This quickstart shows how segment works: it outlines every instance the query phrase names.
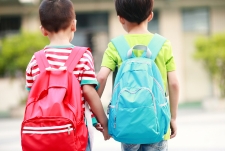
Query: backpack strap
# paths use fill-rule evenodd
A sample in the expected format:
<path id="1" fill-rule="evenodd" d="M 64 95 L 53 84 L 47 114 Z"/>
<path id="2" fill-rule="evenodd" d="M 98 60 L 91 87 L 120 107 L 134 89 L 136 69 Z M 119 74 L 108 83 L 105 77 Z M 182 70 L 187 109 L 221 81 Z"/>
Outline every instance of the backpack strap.
<path id="1" fill-rule="evenodd" d="M 152 53 L 152 55 L 151 59 L 155 60 L 157 56 L 163 45 L 167 39 L 162 36 L 158 34 L 154 34 L 154 35 L 148 46 L 148 47 Z"/>
<path id="2" fill-rule="evenodd" d="M 66 61 L 65 66 L 67 66 L 68 71 L 72 72 L 76 66 L 77 64 L 78 63 L 85 52 L 87 50 L 91 51 L 90 50 L 90 48 L 86 47 L 81 47 L 75 46 L 72 50 L 70 55 L 69 56 L 68 60 Z"/>
<path id="3" fill-rule="evenodd" d="M 50 66 L 46 57 L 45 54 L 44 50 L 41 50 L 39 51 L 34 54 L 35 56 L 35 58 L 37 62 L 40 72 L 46 71 L 44 70 L 48 67 L 50 67 Z"/>
<path id="4" fill-rule="evenodd" d="M 80 59 L 83 55 L 86 50 L 89 50 L 90 52 L 90 48 L 84 47 L 77 47 L 77 46 L 73 48 L 70 55 L 69 56 L 68 60 L 66 61 L 65 65 L 69 69 L 67 70 L 72 72 L 76 66 L 77 64 L 80 60 Z M 46 68 L 50 66 L 46 57 L 45 54 L 44 50 L 41 50 L 39 51 L 34 54 L 39 68 L 41 73 L 42 72 L 45 71 Z"/>
<path id="5" fill-rule="evenodd" d="M 119 55 L 123 62 L 124 61 L 127 59 L 127 52 L 129 51 L 130 47 L 127 42 L 123 35 L 120 36 L 111 40 L 112 43 L 116 49 Z M 113 76 L 112 80 L 114 81 L 112 81 L 114 85 L 115 78 L 118 71 L 118 69 L 116 66 L 114 73 L 113 71 Z M 125 51 L 126 50 L 128 51 Z"/>
<path id="6" fill-rule="evenodd" d="M 118 37 L 111 40 L 111 41 L 119 54 L 120 58 L 121 56 L 122 61 L 125 61 L 127 58 L 127 53 L 130 48 L 130 47 L 127 42 L 125 38 L 123 37 L 125 36 L 120 36 Z"/>

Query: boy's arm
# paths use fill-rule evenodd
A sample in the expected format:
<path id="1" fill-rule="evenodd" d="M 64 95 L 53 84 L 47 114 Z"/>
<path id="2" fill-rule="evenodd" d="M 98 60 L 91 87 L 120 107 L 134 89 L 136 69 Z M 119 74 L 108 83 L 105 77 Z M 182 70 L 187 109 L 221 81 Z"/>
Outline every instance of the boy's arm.
<path id="1" fill-rule="evenodd" d="M 170 71 L 172 72 L 168 72 L 168 81 L 169 97 L 170 104 L 171 120 L 171 124 L 170 122 L 171 128 L 171 136 L 169 137 L 174 138 L 176 136 L 177 130 L 176 122 L 177 114 L 178 105 L 179 93 L 179 85 L 178 80 L 176 74 L 176 72 L 174 71 Z"/>
<path id="2" fill-rule="evenodd" d="M 91 108 L 99 123 L 100 123 L 104 130 L 103 133 L 105 140 L 107 140 L 111 137 L 108 134 L 108 120 L 104 111 L 103 108 L 101 101 L 94 87 L 94 85 L 90 85 L 86 84 L 88 85 L 83 85 L 82 87 L 85 100 L 86 100 Z"/>
<path id="3" fill-rule="evenodd" d="M 99 87 L 97 91 L 98 95 L 101 97 L 105 87 L 107 79 L 111 71 L 109 68 L 105 67 L 101 67 L 101 68 L 98 74 L 97 75 L 97 80 L 99 83 Z"/>

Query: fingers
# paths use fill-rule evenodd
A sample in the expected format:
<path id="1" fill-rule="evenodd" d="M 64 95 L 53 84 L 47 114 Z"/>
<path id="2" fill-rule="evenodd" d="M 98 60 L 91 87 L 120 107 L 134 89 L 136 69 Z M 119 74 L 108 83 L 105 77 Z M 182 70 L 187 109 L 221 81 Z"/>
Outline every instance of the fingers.
<path id="1" fill-rule="evenodd" d="M 176 120 L 171 120 L 170 124 L 171 132 L 170 138 L 172 139 L 173 138 L 177 135 L 177 129 Z"/>
<path id="2" fill-rule="evenodd" d="M 101 125 L 102 124 L 98 123 L 94 126 L 97 127 L 101 127 Z"/>
<path id="3" fill-rule="evenodd" d="M 107 134 L 106 137 L 104 134 L 104 140 L 108 140 L 112 137 L 111 136 Z"/>
<path id="4" fill-rule="evenodd" d="M 170 137 L 171 139 L 175 137 L 177 133 L 172 131 Z"/>
<path id="5" fill-rule="evenodd" d="M 100 123 L 97 123 L 95 126 L 95 128 L 99 131 L 103 133 L 104 139 L 104 140 L 108 140 L 112 137 L 108 134 L 108 129 L 106 126 L 104 131 L 104 129 Z"/>
<path id="6" fill-rule="evenodd" d="M 103 132 L 104 130 L 100 123 L 97 123 L 95 126 L 95 127 L 98 131 Z"/>

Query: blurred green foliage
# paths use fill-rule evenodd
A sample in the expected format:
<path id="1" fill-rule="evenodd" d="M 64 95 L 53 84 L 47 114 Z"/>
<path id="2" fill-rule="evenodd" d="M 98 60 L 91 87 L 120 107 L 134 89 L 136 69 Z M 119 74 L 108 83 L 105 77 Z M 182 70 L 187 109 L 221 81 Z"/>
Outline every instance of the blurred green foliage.
<path id="1" fill-rule="evenodd" d="M 196 40 L 196 45 L 195 43 L 196 49 L 196 53 L 195 51 L 194 57 L 199 60 L 203 61 L 205 67 L 211 76 L 218 86 L 219 86 L 220 90 L 221 97 L 225 98 L 225 33 L 220 33 L 222 34 L 218 34 L 208 37 L 201 37 Z"/>
<path id="2" fill-rule="evenodd" d="M 4 77 L 7 76 L 11 77 L 15 77 L 17 73 L 25 73 L 26 68 L 33 54 L 37 51 L 43 49 L 43 48 L 47 43 L 48 45 L 48 39 L 45 37 L 40 34 L 42 33 L 35 33 L 21 32 L 20 34 L 14 35 L 10 35 L 2 39 L 0 45 L 0 77 Z"/>

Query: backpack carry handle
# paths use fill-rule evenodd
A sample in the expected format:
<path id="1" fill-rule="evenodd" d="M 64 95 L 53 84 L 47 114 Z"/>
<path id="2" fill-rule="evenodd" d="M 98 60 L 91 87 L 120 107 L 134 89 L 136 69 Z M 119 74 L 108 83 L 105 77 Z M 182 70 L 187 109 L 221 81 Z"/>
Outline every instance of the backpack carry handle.
<path id="1" fill-rule="evenodd" d="M 152 54 L 148 47 L 144 45 L 136 45 L 130 49 L 127 53 L 127 58 L 133 58 L 137 57 L 134 53 L 133 49 L 134 50 L 138 50 L 145 51 L 143 52 L 141 57 L 150 58 L 151 58 Z"/>

